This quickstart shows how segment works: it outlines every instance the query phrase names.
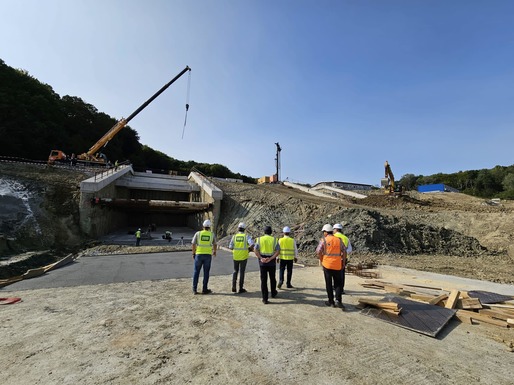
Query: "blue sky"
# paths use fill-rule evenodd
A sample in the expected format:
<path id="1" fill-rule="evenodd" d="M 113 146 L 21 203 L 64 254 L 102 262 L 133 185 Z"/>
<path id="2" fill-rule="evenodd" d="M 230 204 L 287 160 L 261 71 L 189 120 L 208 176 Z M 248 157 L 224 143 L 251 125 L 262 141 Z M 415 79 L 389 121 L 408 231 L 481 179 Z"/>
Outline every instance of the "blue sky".
<path id="1" fill-rule="evenodd" d="M 128 124 L 138 132 L 141 142 L 176 159 L 223 164 L 235 172 L 254 177 L 275 173 L 276 141 L 281 145 L 281 179 L 311 183 L 334 180 L 378 185 L 383 175 L 383 161 L 388 160 L 397 179 L 406 174 L 427 175 L 512 165 L 514 136 L 514 2 L 509 0 L 476 1 L 472 0 L 159 0 L 138 1 L 130 0 L 0 0 L 0 58 L 12 67 L 24 69 L 61 95 L 75 95 L 116 119 L 128 116 L 187 65 L 192 68 L 188 120 L 182 139 L 188 78 L 184 75 Z"/>

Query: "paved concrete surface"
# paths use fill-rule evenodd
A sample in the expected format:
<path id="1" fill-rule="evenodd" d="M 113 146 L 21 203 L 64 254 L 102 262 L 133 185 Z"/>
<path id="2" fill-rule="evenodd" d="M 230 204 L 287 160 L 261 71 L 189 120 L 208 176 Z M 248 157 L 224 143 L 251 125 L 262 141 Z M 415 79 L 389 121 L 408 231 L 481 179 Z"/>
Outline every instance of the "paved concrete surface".
<path id="1" fill-rule="evenodd" d="M 52 288 L 103 284 L 149 280 L 155 280 L 179 278 L 192 278 L 193 266 L 191 251 L 178 252 L 123 255 L 112 255 L 81 257 L 75 262 L 35 278 L 20 281 L 0 289 L 0 292 L 28 290 L 44 288 Z M 217 255 L 213 260 L 210 272 L 211 276 L 218 275 L 231 275 L 233 267 L 231 252 L 223 250 L 218 250 Z M 259 271 L 257 258 L 251 256 L 247 266 L 247 271 Z M 231 285 L 231 278 L 227 276 L 227 288 Z M 203 271 L 200 276 L 200 283 L 203 276 Z"/>
<path id="2" fill-rule="evenodd" d="M 192 239 L 197 230 L 192 229 L 188 227 L 166 227 L 158 228 L 154 231 L 147 233 L 148 228 L 141 227 L 142 234 L 141 245 L 148 246 L 191 244 Z M 118 245 L 135 245 L 135 232 L 138 228 L 128 228 L 120 230 L 99 238 L 100 241 L 105 244 Z M 166 231 L 172 231 L 172 238 L 171 242 L 162 238 Z"/>

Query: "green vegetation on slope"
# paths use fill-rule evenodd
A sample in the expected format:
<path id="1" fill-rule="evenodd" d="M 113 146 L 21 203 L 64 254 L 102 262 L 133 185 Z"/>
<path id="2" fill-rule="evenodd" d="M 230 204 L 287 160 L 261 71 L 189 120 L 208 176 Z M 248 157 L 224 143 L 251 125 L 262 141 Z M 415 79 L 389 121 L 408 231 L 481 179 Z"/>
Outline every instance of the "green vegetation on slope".
<path id="1" fill-rule="evenodd" d="M 61 97 L 48 85 L 42 83 L 23 70 L 11 68 L 0 58 L 0 136 L 2 140 L 0 155 L 18 157 L 37 160 L 46 160 L 51 150 L 59 149 L 68 154 L 80 154 L 87 150 L 115 124 L 117 120 L 98 110 L 93 105 L 86 103 L 79 97 L 66 95 Z M 172 170 L 187 174 L 193 167 L 209 176 L 241 179 L 246 182 L 255 183 L 255 179 L 238 173 L 234 173 L 221 164 L 208 164 L 177 160 L 140 143 L 138 133 L 128 125 L 114 137 L 104 151 L 110 160 L 129 160 L 136 169 Z"/>
<path id="2" fill-rule="evenodd" d="M 428 176 L 409 174 L 404 175 L 400 180 L 400 184 L 408 190 L 415 189 L 421 185 L 442 183 L 458 189 L 462 192 L 467 194 L 485 198 L 491 198 L 514 199 L 514 165 L 506 167 L 504 166 L 497 166 L 492 169 L 461 171 L 456 173 L 448 174 L 440 173 Z"/>

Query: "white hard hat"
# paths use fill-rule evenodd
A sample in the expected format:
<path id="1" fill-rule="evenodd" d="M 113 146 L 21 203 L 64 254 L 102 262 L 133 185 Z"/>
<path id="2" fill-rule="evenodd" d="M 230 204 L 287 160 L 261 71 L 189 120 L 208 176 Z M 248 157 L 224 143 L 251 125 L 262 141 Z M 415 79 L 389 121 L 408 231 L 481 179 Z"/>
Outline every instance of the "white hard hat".
<path id="1" fill-rule="evenodd" d="M 333 227 L 329 224 L 325 224 L 322 229 L 322 231 L 331 232 L 333 232 Z"/>
<path id="2" fill-rule="evenodd" d="M 290 233 L 291 231 L 291 229 L 287 226 L 286 225 L 283 229 L 283 233 Z"/>
<path id="3" fill-rule="evenodd" d="M 211 227 L 211 221 L 209 220 L 205 220 L 203 223 L 203 227 Z"/>
<path id="4" fill-rule="evenodd" d="M 337 223 L 338 224 L 334 224 L 333 227 L 335 229 L 337 229 L 342 230 L 343 228 L 341 224 Z"/>
<path id="5" fill-rule="evenodd" d="M 245 223 L 244 222 L 240 222 L 238 226 L 239 229 L 245 229 L 246 227 Z"/>

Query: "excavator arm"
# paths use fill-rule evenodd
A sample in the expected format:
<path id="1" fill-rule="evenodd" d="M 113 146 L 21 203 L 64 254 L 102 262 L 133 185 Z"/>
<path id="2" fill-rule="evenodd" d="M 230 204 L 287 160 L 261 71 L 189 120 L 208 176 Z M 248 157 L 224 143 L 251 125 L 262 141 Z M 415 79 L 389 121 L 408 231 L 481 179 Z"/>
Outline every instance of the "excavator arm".
<path id="1" fill-rule="evenodd" d="M 394 191 L 395 189 L 395 181 L 393 173 L 389 164 L 387 160 L 384 165 L 385 167 L 385 178 L 388 178 L 389 185 L 390 191 Z"/>

